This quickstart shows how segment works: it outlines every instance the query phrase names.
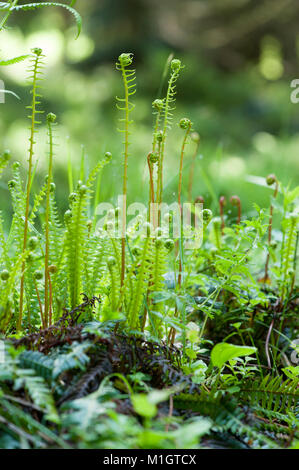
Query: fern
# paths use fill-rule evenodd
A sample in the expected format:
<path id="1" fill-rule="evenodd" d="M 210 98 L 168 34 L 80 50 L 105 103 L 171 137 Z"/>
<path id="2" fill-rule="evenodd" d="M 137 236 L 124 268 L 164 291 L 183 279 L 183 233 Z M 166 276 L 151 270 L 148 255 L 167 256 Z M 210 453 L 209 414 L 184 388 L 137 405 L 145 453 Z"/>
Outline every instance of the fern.
<path id="1" fill-rule="evenodd" d="M 24 215 L 26 204 L 26 197 L 22 185 L 22 181 L 20 173 L 20 165 L 17 161 L 13 165 L 13 179 L 8 182 L 8 187 L 11 194 L 13 207 L 13 218 L 10 230 L 7 241 L 8 248 L 13 244 L 15 246 L 15 250 L 17 254 L 21 251 L 23 246 L 24 224 Z"/>
<path id="2" fill-rule="evenodd" d="M 87 232 L 87 228 L 86 224 L 87 220 L 86 210 L 87 204 L 87 189 L 85 185 L 78 188 L 75 199 L 72 204 L 71 209 L 70 219 L 67 223 L 67 243 L 66 247 L 67 257 L 68 281 L 69 299 L 71 308 L 73 308 L 79 304 L 80 296 L 82 289 L 82 270 Z"/>
<path id="3" fill-rule="evenodd" d="M 166 271 L 166 267 L 167 251 L 164 244 L 164 240 L 161 238 L 157 238 L 154 242 L 153 255 L 153 259 L 151 269 L 151 274 L 149 284 L 149 292 L 153 295 L 163 291 L 165 282 L 164 277 Z M 153 308 L 152 315 L 152 322 L 150 322 L 149 329 L 154 336 L 156 332 L 161 340 L 162 334 L 163 316 L 164 310 L 164 303 L 158 300 L 154 300 L 152 308 Z"/>
<path id="4" fill-rule="evenodd" d="M 54 357 L 52 372 L 52 378 L 56 379 L 63 373 L 69 370 L 74 369 L 79 369 L 84 370 L 90 361 L 90 358 L 86 355 L 87 351 L 91 348 L 92 344 L 87 341 L 81 344 L 74 341 L 71 346 L 66 348 L 55 359 Z"/>
<path id="5" fill-rule="evenodd" d="M 244 412 L 230 396 L 215 395 L 201 390 L 201 393 L 193 395 L 184 393 L 182 393 L 174 397 L 175 408 L 195 411 L 204 416 L 209 416 L 214 422 L 214 429 L 222 432 L 227 431 L 237 436 L 244 437 L 249 441 L 251 441 L 255 448 L 267 446 L 269 448 L 277 448 L 277 446 L 272 440 L 265 436 L 256 428 L 244 422 L 245 414 Z"/>
<path id="6" fill-rule="evenodd" d="M 7 150 L 3 152 L 0 157 L 0 178 L 4 170 L 8 164 L 11 156 L 9 150 Z"/>
<path id="7" fill-rule="evenodd" d="M 86 257 L 86 279 L 84 283 L 84 292 L 90 297 L 101 294 L 100 287 L 100 279 L 105 275 L 106 269 L 106 261 L 108 257 L 108 240 L 103 238 L 99 234 L 95 234 L 89 239 L 87 256 Z"/>
<path id="8" fill-rule="evenodd" d="M 1 399 L 1 413 L 4 417 L 7 428 L 21 441 L 19 445 L 24 441 L 24 438 L 34 445 L 37 448 L 43 448 L 46 446 L 45 441 L 52 443 L 61 448 L 71 448 L 68 444 L 45 425 L 41 423 L 30 415 L 14 404 L 10 403 L 10 397 L 4 398 Z M 14 424 L 16 421 L 17 425 Z"/>
<path id="9" fill-rule="evenodd" d="M 147 288 L 149 277 L 151 260 L 150 262 L 151 257 L 152 241 L 147 232 L 144 240 L 139 263 L 138 271 L 135 279 L 133 283 L 133 289 L 132 300 L 131 304 L 127 313 L 127 319 L 129 327 L 134 330 L 138 329 L 139 325 L 139 316 L 141 308 Z"/>
<path id="10" fill-rule="evenodd" d="M 42 186 L 39 192 L 35 195 L 32 210 L 31 208 L 30 216 L 28 220 L 28 224 L 31 225 L 33 225 L 38 212 L 40 206 L 46 194 L 46 190 L 47 186 L 46 184 Z"/>
<path id="11" fill-rule="evenodd" d="M 162 203 L 163 183 L 163 168 L 165 149 L 165 144 L 167 135 L 167 131 L 171 128 L 171 125 L 173 117 L 173 112 L 175 108 L 176 83 L 179 77 L 180 72 L 182 68 L 181 61 L 177 59 L 173 59 L 171 62 L 171 73 L 170 78 L 168 82 L 168 87 L 166 96 L 163 101 L 163 126 L 162 131 L 160 153 L 159 158 L 158 171 L 157 194 L 157 202 Z"/>
<path id="12" fill-rule="evenodd" d="M 120 280 L 119 271 L 116 267 L 116 261 L 114 257 L 109 257 L 107 262 L 111 284 L 110 285 L 110 307 L 112 312 L 116 312 L 119 306 L 119 300 Z"/>
<path id="13" fill-rule="evenodd" d="M 12 296 L 15 283 L 22 266 L 24 266 L 25 261 L 28 256 L 29 252 L 26 251 L 19 254 L 10 270 L 8 279 L 5 281 L 1 281 L 0 290 L 0 331 L 5 332 L 8 327 L 11 320 L 13 316 L 12 303 Z"/>
<path id="14" fill-rule="evenodd" d="M 130 102 L 130 97 L 136 93 L 136 87 L 135 82 L 136 78 L 134 69 L 128 69 L 127 67 L 131 66 L 133 54 L 129 53 L 124 53 L 119 56 L 116 66 L 117 70 L 121 71 L 122 75 L 125 93 L 125 97 L 123 98 L 116 97 L 118 102 L 116 105 L 118 109 L 124 112 L 125 117 L 120 119 L 120 122 L 124 124 L 124 129 L 119 129 L 120 132 L 124 133 L 124 163 L 123 186 L 123 196 L 122 219 L 122 255 L 121 278 L 121 286 L 123 286 L 125 274 L 125 231 L 126 209 L 127 185 L 127 174 L 129 151 L 129 127 L 132 122 L 130 119 L 130 114 L 135 106 Z"/>
<path id="15" fill-rule="evenodd" d="M 51 112 L 47 117 L 48 130 L 49 142 L 49 159 L 47 180 L 46 197 L 45 229 L 45 249 L 44 272 L 45 279 L 44 296 L 44 319 L 46 328 L 51 322 L 51 318 L 52 304 L 49 291 L 50 283 L 50 273 L 49 269 L 50 253 L 50 200 L 51 187 L 53 178 L 53 161 L 54 153 L 53 130 L 53 126 L 57 117 Z"/>
<path id="16" fill-rule="evenodd" d="M 27 54 L 28 55 L 24 55 L 16 57 L 11 59 L 5 60 L 0 61 L 0 66 L 6 66 L 11 65 L 22 62 L 27 59 L 31 57 L 31 56 Z"/>
<path id="17" fill-rule="evenodd" d="M 41 49 L 37 48 L 33 50 L 31 77 L 33 87 L 32 88 L 32 104 L 27 108 L 31 110 L 31 114 L 29 117 L 31 122 L 29 143 L 30 141 L 29 152 L 26 197 L 25 218 L 24 225 L 23 248 L 24 253 L 27 247 L 28 229 L 28 222 L 30 202 L 30 193 L 33 175 L 33 159 L 35 142 L 34 137 L 36 132 L 36 125 L 41 123 L 37 119 L 37 115 L 44 112 L 37 109 L 37 107 L 40 103 L 39 99 L 41 96 L 38 92 L 40 85 L 43 54 Z M 17 331 L 21 329 L 23 313 L 25 270 L 25 261 L 22 267 L 22 269 L 20 292 L 20 307 L 17 325 Z"/>
<path id="18" fill-rule="evenodd" d="M 297 234 L 298 228 L 298 216 L 295 212 L 286 217 L 283 222 L 284 236 L 284 242 L 282 247 L 281 268 L 282 274 L 281 295 L 282 299 L 284 298 L 287 290 L 290 283 L 289 280 L 296 274 L 292 272 L 295 259 L 296 247 Z"/>
<path id="19" fill-rule="evenodd" d="M 53 317 L 55 321 L 59 318 L 63 306 L 67 305 L 67 289 L 68 291 L 67 279 L 64 272 L 65 264 L 64 265 L 66 242 L 65 233 L 59 217 L 55 199 L 55 191 L 50 191 L 50 224 L 49 228 L 50 264 L 53 269 L 52 275 L 53 299 L 52 305 L 53 309 Z"/>
<path id="20" fill-rule="evenodd" d="M 289 379 L 285 381 L 280 376 L 272 378 L 269 374 L 263 378 L 263 381 L 254 381 L 251 383 L 247 383 L 241 387 L 241 398 L 249 402 L 251 406 L 261 405 L 263 409 L 275 412 L 282 413 L 286 413 L 297 405 L 299 398 L 299 392 L 298 387 L 299 379 Z"/>
<path id="21" fill-rule="evenodd" d="M 66 223 L 67 227 L 66 249 L 69 299 L 71 308 L 77 307 L 82 290 L 84 269 L 83 271 L 86 248 L 88 238 L 87 215 L 87 208 L 92 192 L 92 186 L 97 174 L 110 160 L 105 154 L 105 158 L 99 162 L 89 175 L 85 185 L 80 182 L 78 185 L 77 192 L 73 194 L 73 200 L 71 204 L 71 210 L 67 215 Z"/>
<path id="22" fill-rule="evenodd" d="M 61 7 L 69 11 L 73 15 L 76 22 L 77 28 L 77 37 L 79 36 L 82 28 L 82 20 L 80 14 L 71 6 L 66 4 L 54 2 L 30 3 L 25 4 L 21 5 L 17 5 L 18 0 L 14 0 L 13 3 L 1 2 L 0 5 L 0 11 L 7 11 L 6 15 L 3 19 L 0 24 L 0 31 L 2 30 L 6 23 L 10 15 L 14 12 L 35 10 L 40 8 L 49 7 Z"/>

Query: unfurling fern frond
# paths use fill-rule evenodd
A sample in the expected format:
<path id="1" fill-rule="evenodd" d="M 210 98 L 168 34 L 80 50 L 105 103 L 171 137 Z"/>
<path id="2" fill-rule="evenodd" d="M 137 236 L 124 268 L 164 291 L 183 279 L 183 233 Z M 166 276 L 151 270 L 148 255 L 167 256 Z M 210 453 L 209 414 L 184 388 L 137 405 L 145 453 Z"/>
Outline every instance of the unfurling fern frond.
<path id="1" fill-rule="evenodd" d="M 163 168 L 165 149 L 165 145 L 167 133 L 171 126 L 173 116 L 173 112 L 175 108 L 176 84 L 183 66 L 181 65 L 181 61 L 177 59 L 173 59 L 171 62 L 171 74 L 168 83 L 168 87 L 166 96 L 163 100 L 163 120 L 160 151 L 158 169 L 157 196 L 157 200 L 160 204 L 162 202 L 163 184 Z"/>
<path id="2" fill-rule="evenodd" d="M 76 23 L 78 32 L 77 37 L 79 36 L 82 28 L 82 20 L 80 14 L 71 6 L 66 4 L 55 2 L 28 3 L 27 4 L 19 5 L 15 4 L 18 2 L 14 1 L 9 3 L 5 2 L 0 2 L 0 11 L 7 11 L 6 16 L 2 20 L 0 24 L 0 31 L 3 29 L 10 15 L 14 12 L 35 10 L 40 8 L 51 7 L 61 7 L 67 10 L 74 16 Z M 72 5 L 75 3 L 73 2 L 70 4 Z"/>
<path id="3" fill-rule="evenodd" d="M 40 48 L 36 48 L 32 50 L 32 68 L 29 70 L 31 74 L 30 78 L 32 81 L 32 104 L 26 108 L 32 110 L 29 118 L 31 122 L 30 130 L 29 147 L 28 169 L 26 193 L 26 202 L 24 218 L 23 253 L 25 252 L 27 247 L 28 234 L 29 230 L 29 219 L 30 195 L 33 178 L 33 164 L 34 148 L 35 142 L 34 138 L 37 131 L 36 126 L 41 123 L 37 119 L 38 114 L 42 114 L 44 112 L 38 109 L 38 105 L 40 105 L 40 101 L 41 95 L 39 94 L 40 82 L 42 79 L 42 69 L 43 65 L 42 61 L 44 57 Z M 25 259 L 22 269 L 20 292 L 20 307 L 17 325 L 17 330 L 20 331 L 22 324 L 23 311 L 24 305 L 25 264 Z"/>
<path id="4" fill-rule="evenodd" d="M 118 103 L 116 105 L 118 109 L 124 112 L 125 117 L 120 119 L 120 122 L 124 124 L 124 129 L 119 129 L 119 131 L 124 133 L 124 163 L 123 186 L 123 203 L 122 212 L 123 216 L 122 231 L 122 255 L 121 278 L 121 286 L 123 286 L 125 274 L 125 221 L 127 189 L 127 174 L 129 151 L 129 136 L 130 134 L 129 127 L 132 122 L 130 119 L 130 113 L 135 108 L 134 104 L 130 101 L 130 97 L 136 93 L 136 85 L 135 83 L 136 77 L 134 69 L 127 69 L 131 66 L 133 59 L 133 53 L 122 53 L 119 57 L 116 66 L 117 70 L 121 71 L 122 75 L 125 94 L 124 98 L 116 98 Z"/>

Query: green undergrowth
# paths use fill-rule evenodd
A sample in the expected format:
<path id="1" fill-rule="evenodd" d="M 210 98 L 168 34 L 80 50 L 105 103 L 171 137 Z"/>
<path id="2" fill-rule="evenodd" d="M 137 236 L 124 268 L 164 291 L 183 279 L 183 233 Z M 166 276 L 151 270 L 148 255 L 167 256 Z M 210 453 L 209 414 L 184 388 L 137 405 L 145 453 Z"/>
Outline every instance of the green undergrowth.
<path id="1" fill-rule="evenodd" d="M 27 147 L 28 167 L 23 169 L 7 149 L 0 155 L 0 176 L 6 171 L 13 209 L 12 220 L 5 220 L 0 212 L 0 426 L 0 448 L 215 448 L 298 448 L 298 285 L 297 281 L 298 209 L 299 188 L 284 187 L 274 173 L 252 181 L 269 193 L 269 206 L 261 209 L 256 203 L 249 215 L 242 213 L 242 202 L 232 189 L 230 200 L 221 196 L 213 213 L 200 194 L 200 181 L 193 181 L 194 168 L 199 164 L 200 135 L 189 118 L 175 116 L 176 97 L 184 67 L 179 59 L 168 59 L 164 72 L 163 95 L 152 102 L 153 122 L 152 144 L 141 156 L 148 171 L 148 203 L 137 215 L 122 197 L 119 207 L 101 199 L 101 188 L 105 183 L 105 168 L 114 158 L 109 151 L 100 157 L 94 168 L 89 168 L 83 150 L 78 180 L 71 161 L 68 162 L 68 207 L 62 218 L 57 202 L 53 168 L 60 155 L 57 140 L 59 118 L 52 113 L 43 116 L 42 85 L 45 56 L 40 48 L 35 48 L 28 55 L 1 62 L 2 67 L 23 60 L 29 61 L 30 101 L 28 108 L 30 124 Z M 125 91 L 116 100 L 120 118 L 119 130 L 123 136 L 123 178 L 116 198 L 130 194 L 129 165 L 134 165 L 129 149 L 134 145 L 132 120 L 134 116 L 135 74 L 132 53 L 122 53 L 115 64 Z M 178 124 L 182 136 L 177 148 L 177 190 L 172 199 L 166 198 L 167 180 L 165 169 L 170 127 Z M 45 122 L 48 129 L 48 155 L 35 156 L 40 122 Z M 27 9 L 12 2 L 0 4 L 0 10 L 5 12 L 0 31 L 13 13 Z M 38 158 L 45 158 L 47 170 L 43 184 L 35 191 L 35 180 Z M 126 226 L 120 216 L 129 210 L 133 215 Z M 80 15 L 67 4 L 67 9 L 75 16 L 80 34 Z M 188 224 L 179 224 L 187 214 Z M 44 2 L 43 6 L 63 6 Z M 186 163 L 190 174 L 186 181 Z"/>

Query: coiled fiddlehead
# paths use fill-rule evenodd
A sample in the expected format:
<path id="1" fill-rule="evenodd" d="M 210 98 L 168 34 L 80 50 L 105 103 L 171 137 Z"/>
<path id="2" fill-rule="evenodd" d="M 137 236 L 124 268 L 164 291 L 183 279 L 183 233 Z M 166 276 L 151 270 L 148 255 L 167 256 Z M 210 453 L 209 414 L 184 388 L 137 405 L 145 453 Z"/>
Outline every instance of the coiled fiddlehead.
<path id="1" fill-rule="evenodd" d="M 36 108 L 40 103 L 41 96 L 38 92 L 42 78 L 41 74 L 42 66 L 42 60 L 44 56 L 40 48 L 36 48 L 31 51 L 33 52 L 31 73 L 32 87 L 32 104 L 26 108 L 31 109 L 31 114 L 29 117 L 31 121 L 29 144 L 28 173 L 27 178 L 26 197 L 26 201 L 24 225 L 23 252 L 26 252 L 28 233 L 28 223 L 30 200 L 30 193 L 33 176 L 33 160 L 35 140 L 34 139 L 35 133 L 37 132 L 36 127 L 41 122 L 37 120 L 37 115 L 44 112 Z M 17 325 L 18 332 L 21 328 L 23 312 L 24 292 L 25 261 L 23 262 L 22 270 L 20 292 L 20 302 L 19 315 Z"/>
<path id="2" fill-rule="evenodd" d="M 129 53 L 122 53 L 119 57 L 116 66 L 117 70 L 121 71 L 125 93 L 125 97 L 123 98 L 115 97 L 120 104 L 116 104 L 117 108 L 125 113 L 125 117 L 120 119 L 120 122 L 124 124 L 124 128 L 118 130 L 123 133 L 125 137 L 124 142 L 124 163 L 123 186 L 123 196 L 122 219 L 122 258 L 121 281 L 122 286 L 124 282 L 125 270 L 125 233 L 126 207 L 127 185 L 127 174 L 129 150 L 129 127 L 132 122 L 130 119 L 130 113 L 135 108 L 134 104 L 130 102 L 130 97 L 136 93 L 136 89 L 135 78 L 136 80 L 135 70 L 126 68 L 131 66 L 133 54 Z"/>

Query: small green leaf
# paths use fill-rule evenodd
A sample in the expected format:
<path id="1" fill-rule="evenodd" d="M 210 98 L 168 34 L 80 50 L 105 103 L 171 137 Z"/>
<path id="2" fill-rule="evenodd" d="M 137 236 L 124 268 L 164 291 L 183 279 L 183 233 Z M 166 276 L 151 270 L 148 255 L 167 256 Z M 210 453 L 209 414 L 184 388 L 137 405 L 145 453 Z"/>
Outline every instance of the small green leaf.
<path id="1" fill-rule="evenodd" d="M 197 356 L 196 352 L 190 348 L 186 348 L 186 352 L 185 350 L 187 356 L 191 359 L 195 359 Z"/>
<path id="2" fill-rule="evenodd" d="M 137 414 L 146 418 L 152 418 L 156 415 L 157 411 L 157 409 L 156 405 L 150 402 L 149 397 L 145 394 L 134 394 L 131 398 L 134 409 Z"/>
<path id="3" fill-rule="evenodd" d="M 256 347 L 239 346 L 227 343 L 220 343 L 215 345 L 211 353 L 211 360 L 214 366 L 218 367 L 219 369 L 228 361 L 232 359 L 250 355 L 256 351 Z"/>

